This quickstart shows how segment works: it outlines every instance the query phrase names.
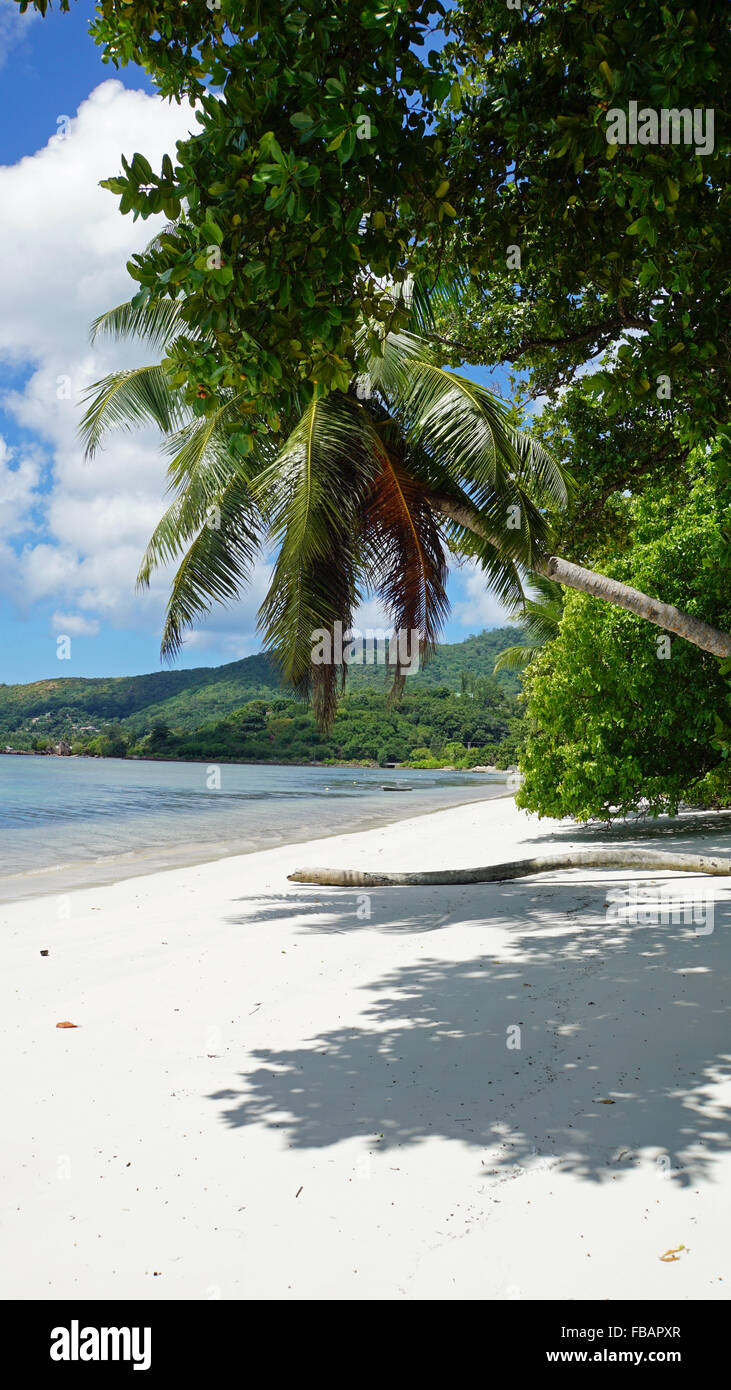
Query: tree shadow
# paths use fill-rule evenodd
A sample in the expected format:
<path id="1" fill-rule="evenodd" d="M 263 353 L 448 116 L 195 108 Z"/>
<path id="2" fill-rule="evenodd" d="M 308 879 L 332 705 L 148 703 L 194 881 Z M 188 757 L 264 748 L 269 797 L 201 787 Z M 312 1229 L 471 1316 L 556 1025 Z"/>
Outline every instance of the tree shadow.
<path id="1" fill-rule="evenodd" d="M 357 895 L 343 890 L 304 890 L 258 902 L 231 923 L 296 918 L 303 932 L 349 932 L 365 928 L 422 934 L 454 921 L 474 929 L 477 953 L 467 960 L 428 959 L 391 970 L 361 985 L 364 1006 L 352 1025 L 325 1029 L 294 1049 L 258 1049 L 239 1086 L 214 1093 L 228 1127 L 262 1124 L 281 1130 L 293 1147 L 318 1149 L 359 1135 L 369 1148 L 391 1148 L 442 1138 L 472 1146 L 493 1178 L 510 1178 L 540 1162 L 594 1181 L 609 1179 L 623 1167 L 654 1162 L 682 1186 L 712 1175 L 714 1159 L 730 1145 L 712 1090 L 731 1066 L 726 1011 L 718 985 L 727 964 L 728 947 L 722 917 L 731 913 L 731 899 L 717 894 L 715 931 L 707 935 L 681 920 L 653 926 L 607 920 L 607 889 L 617 887 L 617 875 L 589 881 L 576 873 L 556 879 L 465 888 L 371 889 L 372 918 L 359 921 L 353 906 Z M 684 896 L 709 892 L 708 879 L 642 880 Z"/>
<path id="2" fill-rule="evenodd" d="M 532 835 L 526 833 L 522 840 L 525 845 L 540 844 L 545 853 L 553 846 L 565 840 L 580 845 L 595 845 L 599 836 L 602 848 L 620 844 L 628 848 L 643 848 L 648 840 L 656 839 L 660 842 L 657 847 L 671 852 L 727 855 L 729 851 L 729 837 L 731 833 L 731 811 L 716 811 L 685 813 L 676 817 L 662 816 L 656 818 L 633 816 L 614 822 L 591 822 L 580 825 L 570 820 L 554 823 L 549 834 L 543 829 Z M 672 846 L 666 843 L 671 838 Z"/>

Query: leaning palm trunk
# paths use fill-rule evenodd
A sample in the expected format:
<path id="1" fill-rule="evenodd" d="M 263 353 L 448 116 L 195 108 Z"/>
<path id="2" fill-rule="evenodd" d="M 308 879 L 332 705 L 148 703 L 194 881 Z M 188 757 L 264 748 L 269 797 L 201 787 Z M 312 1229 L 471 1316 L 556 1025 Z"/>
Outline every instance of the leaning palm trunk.
<path id="1" fill-rule="evenodd" d="M 731 859 L 715 857 L 647 850 L 594 849 L 583 851 L 567 852 L 470 869 L 396 873 L 377 872 L 343 869 L 300 869 L 287 877 L 294 882 L 344 887 L 409 886 L 500 882 L 551 871 L 578 868 L 648 869 L 731 877 Z"/>
<path id="2" fill-rule="evenodd" d="M 583 568 L 560 557 L 551 556 L 544 559 L 534 557 L 531 566 L 534 571 L 565 586 L 619 606 L 663 629 L 720 658 L 731 657 L 731 635 L 670 605 L 649 596 L 621 582 Z M 494 540 L 486 531 L 477 512 L 443 495 L 430 494 L 429 500 L 434 510 L 483 538 Z"/>

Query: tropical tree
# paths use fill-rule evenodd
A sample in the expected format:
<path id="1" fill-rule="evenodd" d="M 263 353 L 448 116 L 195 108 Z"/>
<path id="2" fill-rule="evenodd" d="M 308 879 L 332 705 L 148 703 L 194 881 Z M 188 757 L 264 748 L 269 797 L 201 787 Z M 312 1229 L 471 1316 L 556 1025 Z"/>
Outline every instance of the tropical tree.
<path id="1" fill-rule="evenodd" d="M 327 724 L 335 712 L 339 659 L 323 650 L 312 663 L 315 633 L 334 635 L 336 622 L 347 632 L 364 592 L 379 597 L 397 630 L 419 630 L 423 657 L 434 647 L 447 611 L 447 552 L 473 557 L 482 568 L 487 582 L 503 601 L 524 602 L 521 570 L 611 601 L 715 654 L 731 656 L 731 637 L 703 620 L 551 554 L 550 515 L 567 504 L 568 473 L 538 441 L 519 431 L 508 406 L 484 387 L 442 366 L 437 347 L 424 336 L 432 312 L 429 298 L 417 288 L 409 301 L 410 328 L 382 333 L 365 320 L 357 331 L 357 371 L 346 390 L 318 390 L 301 401 L 292 391 L 286 419 L 273 426 L 247 393 L 222 387 L 201 417 L 192 413 L 167 364 L 191 340 L 181 301 L 122 304 L 96 321 L 91 334 L 136 335 L 166 350 L 166 362 L 112 374 L 92 388 L 83 427 L 88 454 L 93 454 L 110 428 L 155 423 L 165 434 L 173 499 L 150 540 L 138 577 L 144 587 L 157 567 L 178 560 L 162 640 L 163 655 L 174 657 L 188 628 L 217 601 L 233 601 L 245 586 L 255 560 L 268 546 L 278 552 L 260 617 L 265 643 L 278 657 L 284 677 L 301 693 L 313 692 L 318 717 Z M 396 665 L 394 690 L 403 685 L 403 667 Z M 459 291 L 442 283 L 443 298 Z"/>
<path id="2" fill-rule="evenodd" d="M 139 571 L 139 584 L 148 586 L 153 570 L 174 559 L 178 560 L 161 643 L 165 657 L 179 651 L 186 630 L 216 601 L 235 599 L 245 586 L 256 558 L 269 548 L 276 551 L 271 582 L 259 616 L 266 646 L 277 654 L 285 678 L 300 692 L 312 691 L 318 716 L 326 724 L 333 718 L 342 655 L 314 651 L 317 633 L 333 638 L 338 622 L 347 633 L 366 591 L 381 599 L 397 631 L 419 632 L 422 657 L 432 651 L 448 608 L 445 586 L 448 550 L 473 557 L 481 566 L 488 582 L 504 601 L 522 598 L 521 568 L 535 565 L 550 536 L 549 512 L 566 504 L 568 484 L 563 470 L 543 446 L 517 430 L 508 406 L 490 391 L 441 366 L 435 349 L 413 329 L 378 336 L 370 323 L 359 328 L 358 371 L 347 390 L 316 391 L 309 399 L 290 401 L 290 418 L 277 434 L 243 391 L 222 390 L 203 417 L 194 416 L 165 364 L 116 372 L 94 386 L 82 428 L 88 453 L 93 455 L 109 429 L 155 423 L 165 434 L 173 499 L 150 540 Z M 139 335 L 174 357 L 178 340 L 190 335 L 176 300 L 163 306 L 124 304 L 94 322 L 91 334 Z M 409 313 L 415 329 L 430 314 L 428 303 L 418 291 L 411 296 Z M 445 514 L 447 505 L 469 513 L 470 526 Z M 394 692 L 404 686 L 404 662 L 396 662 Z"/>
<path id="3" fill-rule="evenodd" d="M 530 664 L 523 681 L 527 696 L 527 739 L 520 758 L 524 779 L 517 803 L 542 815 L 608 818 L 641 809 L 652 814 L 675 813 L 681 800 L 707 798 L 727 806 L 731 801 L 731 690 L 728 681 L 731 663 L 716 663 L 691 645 L 656 636 L 633 615 L 568 594 L 559 633 Z M 680 477 L 669 509 L 667 488 L 660 484 L 631 499 L 633 545 L 613 562 L 618 573 L 644 585 L 658 584 L 679 603 L 702 610 L 725 624 L 731 619 L 731 594 L 718 558 L 719 499 L 712 480 L 697 457 Z"/>

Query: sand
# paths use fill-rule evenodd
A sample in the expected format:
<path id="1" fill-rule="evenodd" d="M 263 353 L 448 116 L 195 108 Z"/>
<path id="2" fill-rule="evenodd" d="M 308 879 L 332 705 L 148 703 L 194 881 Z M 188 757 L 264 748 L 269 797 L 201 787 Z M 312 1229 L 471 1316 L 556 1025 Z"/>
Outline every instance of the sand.
<path id="1" fill-rule="evenodd" d="M 696 813 L 655 823 L 585 829 L 532 817 L 501 800 L 468 805 L 370 830 L 13 904 L 0 910 L 3 996 L 2 1296 L 6 1298 L 315 1299 L 723 1299 L 728 1294 L 731 1202 L 727 987 L 731 950 L 731 880 L 579 869 L 500 885 L 355 891 L 287 884 L 287 872 L 308 864 L 404 869 L 471 866 L 578 845 L 635 844 L 729 853 L 731 816 Z M 635 882 L 650 895 L 714 896 L 713 931 L 684 922 L 608 921 L 607 891 Z"/>

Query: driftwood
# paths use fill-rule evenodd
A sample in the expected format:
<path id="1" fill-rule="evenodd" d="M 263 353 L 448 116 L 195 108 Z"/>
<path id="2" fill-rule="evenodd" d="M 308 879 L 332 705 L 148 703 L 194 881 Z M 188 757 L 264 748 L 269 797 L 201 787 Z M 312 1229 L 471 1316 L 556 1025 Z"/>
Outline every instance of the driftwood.
<path id="1" fill-rule="evenodd" d="M 300 869 L 287 876 L 293 882 L 344 887 L 415 886 L 500 882 L 555 870 L 582 868 L 644 869 L 724 876 L 731 876 L 731 859 L 651 850 L 592 849 L 524 859 L 479 868 L 401 873 L 370 872 L 348 869 Z"/>

